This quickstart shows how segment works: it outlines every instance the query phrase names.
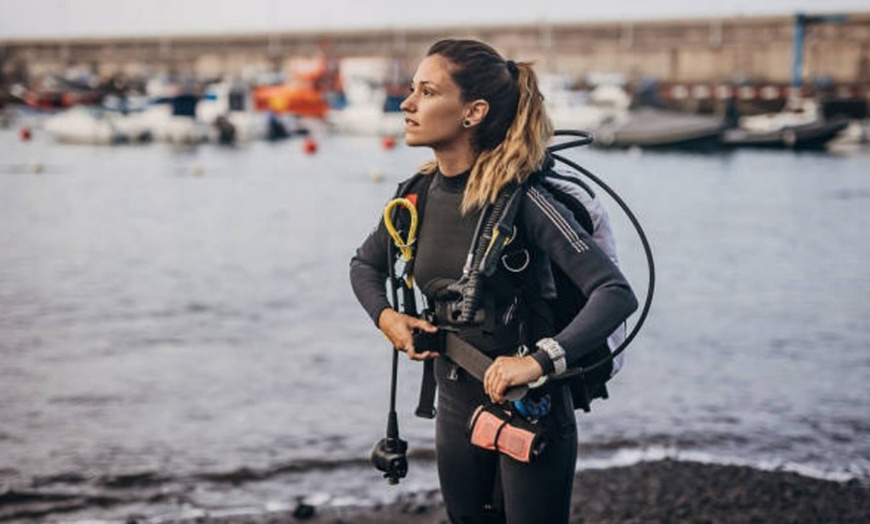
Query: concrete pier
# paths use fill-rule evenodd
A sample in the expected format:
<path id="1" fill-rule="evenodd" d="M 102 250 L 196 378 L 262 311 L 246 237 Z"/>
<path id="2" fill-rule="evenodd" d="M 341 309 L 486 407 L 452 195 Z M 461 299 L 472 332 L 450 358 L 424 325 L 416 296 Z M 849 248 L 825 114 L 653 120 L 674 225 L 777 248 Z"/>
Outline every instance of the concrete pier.
<path id="1" fill-rule="evenodd" d="M 649 75 L 667 83 L 718 83 L 736 80 L 788 84 L 792 71 L 794 16 L 775 16 L 596 23 L 557 23 L 493 26 L 439 27 L 429 28 L 251 34 L 225 34 L 41 40 L 0 40 L 0 72 L 6 82 L 21 74 L 31 78 L 77 66 L 90 68 L 103 76 L 115 73 L 150 74 L 165 72 L 191 73 L 205 77 L 242 73 L 258 67 L 266 70 L 287 67 L 294 59 L 326 53 L 334 57 L 384 56 L 397 58 L 409 72 L 431 42 L 446 36 L 464 36 L 485 39 L 511 58 L 536 60 L 540 71 L 581 75 L 592 72 L 618 73 L 632 79 Z M 823 76 L 842 84 L 870 86 L 870 12 L 848 14 L 846 23 L 809 25 L 806 29 L 803 76 L 804 82 Z"/>

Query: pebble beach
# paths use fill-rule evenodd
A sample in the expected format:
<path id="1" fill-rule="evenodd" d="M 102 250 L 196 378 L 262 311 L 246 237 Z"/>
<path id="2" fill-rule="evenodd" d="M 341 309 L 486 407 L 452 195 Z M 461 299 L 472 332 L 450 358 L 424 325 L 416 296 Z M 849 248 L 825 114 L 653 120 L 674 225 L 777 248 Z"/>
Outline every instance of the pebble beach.
<path id="1" fill-rule="evenodd" d="M 575 479 L 571 524 L 650 523 L 690 522 L 697 523 L 847 523 L 870 522 L 870 487 L 855 481 L 839 482 L 812 478 L 789 472 L 767 471 L 741 466 L 717 465 L 667 460 L 629 466 L 579 472 Z M 384 524 L 401 523 L 440 524 L 449 522 L 438 491 L 407 495 L 393 504 L 368 508 L 357 507 L 329 508 L 300 505 L 292 511 L 263 514 L 220 517 L 205 516 L 178 522 L 185 524 L 201 523 L 242 524 L 274 524 L 300 522 L 339 524 Z"/>

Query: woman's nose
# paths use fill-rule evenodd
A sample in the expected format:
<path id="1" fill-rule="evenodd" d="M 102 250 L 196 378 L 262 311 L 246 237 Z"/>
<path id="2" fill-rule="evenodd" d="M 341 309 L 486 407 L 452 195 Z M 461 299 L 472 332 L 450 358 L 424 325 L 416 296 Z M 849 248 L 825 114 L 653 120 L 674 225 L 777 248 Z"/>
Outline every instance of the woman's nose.
<path id="1" fill-rule="evenodd" d="M 399 107 L 400 110 L 404 112 L 408 112 L 412 111 L 413 105 L 412 100 L 411 100 L 413 95 L 408 95 L 402 102 Z"/>

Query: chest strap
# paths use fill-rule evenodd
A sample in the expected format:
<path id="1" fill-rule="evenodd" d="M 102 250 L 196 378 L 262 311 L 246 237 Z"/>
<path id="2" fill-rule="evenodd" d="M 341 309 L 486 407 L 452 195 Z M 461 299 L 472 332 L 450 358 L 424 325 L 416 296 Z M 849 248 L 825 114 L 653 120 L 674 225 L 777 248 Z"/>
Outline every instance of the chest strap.
<path id="1" fill-rule="evenodd" d="M 473 377 L 482 383 L 486 371 L 493 362 L 493 359 L 451 331 L 445 331 L 444 336 L 444 342 L 442 356 L 446 356 Z M 425 418 L 433 418 L 435 414 L 434 401 L 436 387 L 432 367 L 432 360 L 427 360 L 424 364 L 424 376 L 418 406 L 415 412 L 417 416 Z M 523 398 L 528 392 L 528 386 L 524 384 L 508 388 L 503 395 L 507 401 L 514 401 Z"/>

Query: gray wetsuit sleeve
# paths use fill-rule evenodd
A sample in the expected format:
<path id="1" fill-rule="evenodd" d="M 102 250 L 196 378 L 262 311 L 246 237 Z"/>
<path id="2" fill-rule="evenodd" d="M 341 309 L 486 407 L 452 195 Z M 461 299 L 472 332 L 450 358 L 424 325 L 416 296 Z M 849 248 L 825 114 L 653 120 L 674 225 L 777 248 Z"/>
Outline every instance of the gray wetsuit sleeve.
<path id="1" fill-rule="evenodd" d="M 528 238 L 574 282 L 587 298 L 586 304 L 566 327 L 553 337 L 565 349 L 568 366 L 572 365 L 586 353 L 600 344 L 637 308 L 638 302 L 626 279 L 618 268 L 576 221 L 571 212 L 545 190 L 535 184 L 528 188 L 521 210 L 523 224 Z"/>
<path id="2" fill-rule="evenodd" d="M 376 229 L 371 233 L 357 250 L 350 263 L 350 279 L 354 293 L 360 303 L 377 327 L 379 317 L 383 310 L 391 307 L 387 297 L 386 288 L 386 281 L 388 277 L 388 250 L 389 234 L 386 229 L 383 219 L 381 219 Z"/>

